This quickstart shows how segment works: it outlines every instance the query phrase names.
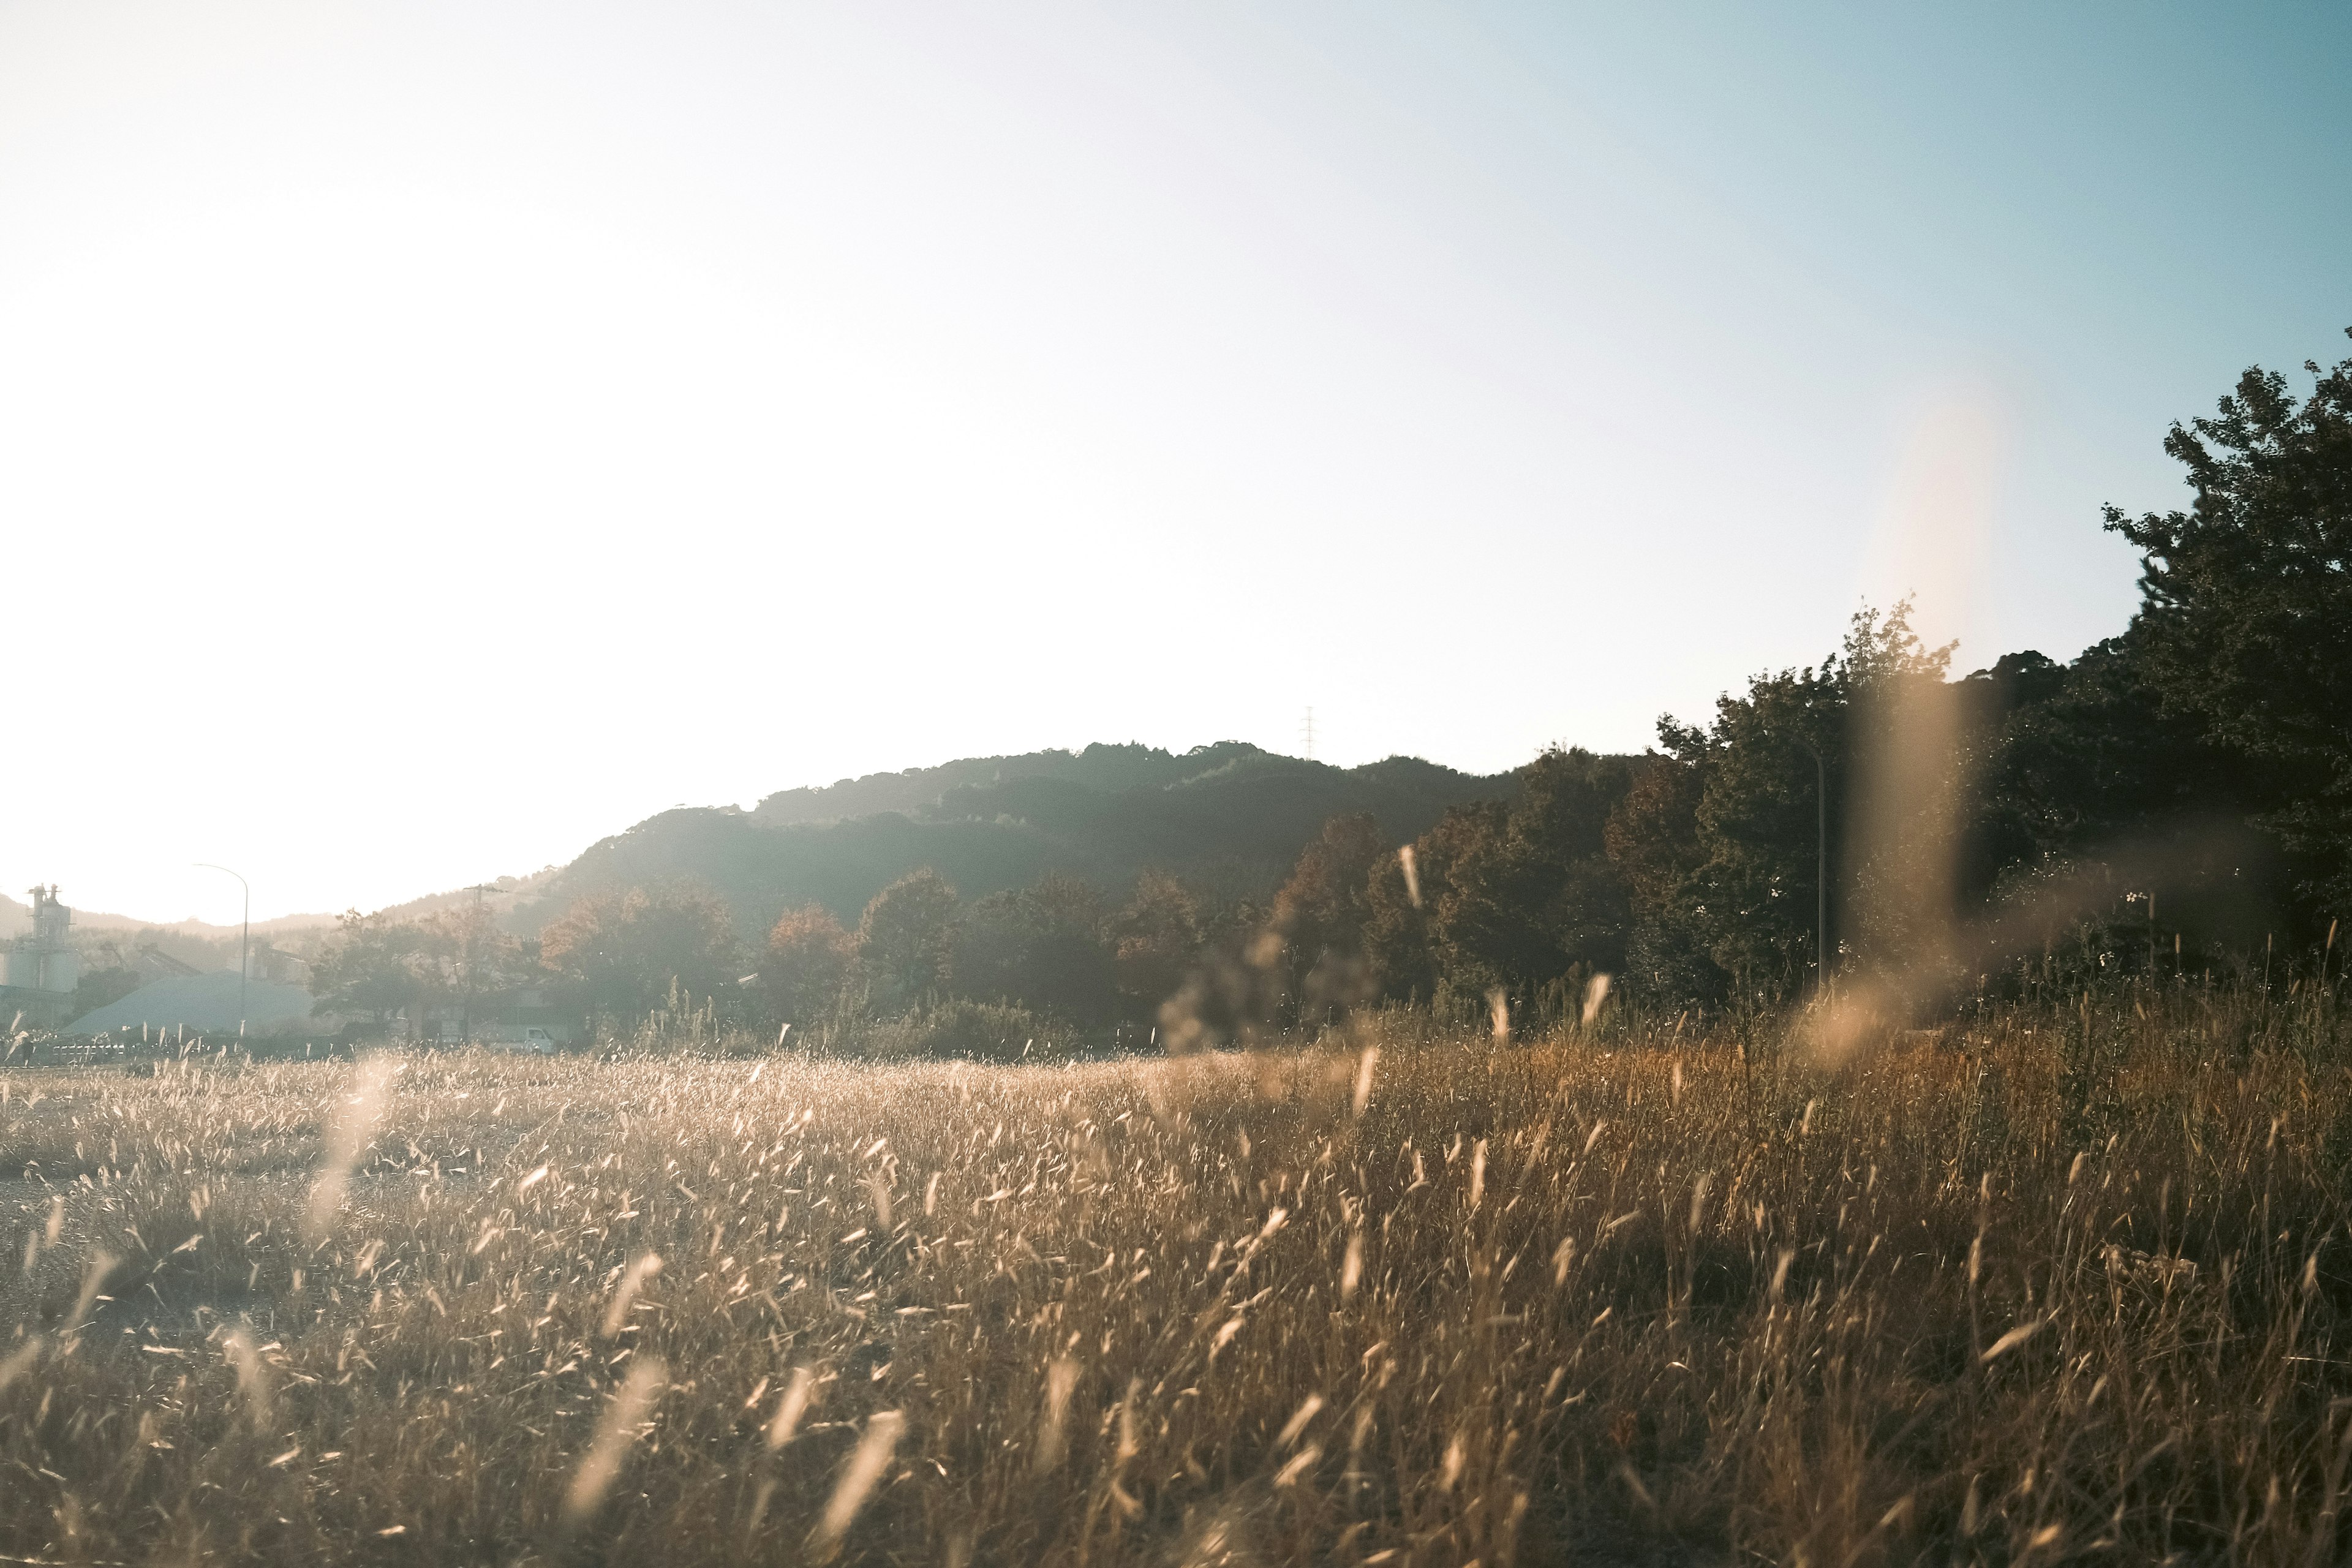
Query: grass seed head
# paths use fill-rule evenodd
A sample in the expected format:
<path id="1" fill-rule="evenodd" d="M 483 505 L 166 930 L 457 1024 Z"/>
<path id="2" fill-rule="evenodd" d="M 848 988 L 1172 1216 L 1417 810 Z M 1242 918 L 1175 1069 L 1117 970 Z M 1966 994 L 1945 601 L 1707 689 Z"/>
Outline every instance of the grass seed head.
<path id="1" fill-rule="evenodd" d="M 907 1422 L 902 1412 L 885 1411 L 873 1415 L 836 1483 L 813 1534 L 812 1543 L 821 1559 L 829 1558 L 889 1465 Z"/>
<path id="2" fill-rule="evenodd" d="M 1068 1408 L 1077 1378 L 1077 1363 L 1066 1356 L 1054 1360 L 1047 1367 L 1044 1404 L 1036 1456 L 1036 1468 L 1041 1474 L 1058 1468 L 1066 1454 Z"/>
<path id="3" fill-rule="evenodd" d="M 814 1385 L 814 1374 L 808 1366 L 798 1366 L 793 1368 L 787 1384 L 779 1398 L 775 1411 L 765 1429 L 764 1438 L 767 1450 L 774 1453 L 791 1441 L 810 1403 Z"/>
<path id="4" fill-rule="evenodd" d="M 562 1520 L 567 1530 L 576 1530 L 599 1509 L 667 1384 L 667 1368 L 656 1357 L 634 1358 L 623 1384 L 607 1403 L 588 1452 L 574 1475 L 562 1502 Z"/>

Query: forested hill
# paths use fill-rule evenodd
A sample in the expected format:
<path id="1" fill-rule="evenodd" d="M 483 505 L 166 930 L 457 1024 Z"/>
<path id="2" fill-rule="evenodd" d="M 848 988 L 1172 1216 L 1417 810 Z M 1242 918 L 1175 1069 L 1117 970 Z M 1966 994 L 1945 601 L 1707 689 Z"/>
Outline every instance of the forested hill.
<path id="1" fill-rule="evenodd" d="M 1116 895 L 1146 868 L 1167 869 L 1214 896 L 1267 899 L 1327 820 L 1343 813 L 1371 812 L 1386 836 L 1400 845 L 1428 830 L 1450 805 L 1507 795 L 1512 775 L 1479 776 L 1403 756 L 1345 770 L 1230 741 L 1178 753 L 1131 744 L 964 761 L 773 795 L 749 814 L 732 807 L 673 809 L 593 846 L 556 877 L 541 900 L 517 910 L 517 925 L 532 930 L 584 893 L 683 881 L 701 884 L 723 898 L 745 935 L 761 935 L 783 910 L 814 901 L 853 924 L 871 896 L 908 871 L 933 867 L 968 899 L 1028 886 L 1051 871 L 1076 875 Z"/>
<path id="2" fill-rule="evenodd" d="M 1178 753 L 1137 743 L 1089 745 L 1079 752 L 1048 750 L 1016 755 L 962 759 L 934 766 L 842 780 L 832 785 L 782 790 L 761 800 L 751 815 L 765 826 L 834 822 L 890 812 L 917 816 L 929 813 L 950 790 L 988 787 L 1024 779 L 1052 779 L 1108 793 L 1181 784 L 1234 762 L 1270 755 L 1247 742 L 1225 742 Z"/>

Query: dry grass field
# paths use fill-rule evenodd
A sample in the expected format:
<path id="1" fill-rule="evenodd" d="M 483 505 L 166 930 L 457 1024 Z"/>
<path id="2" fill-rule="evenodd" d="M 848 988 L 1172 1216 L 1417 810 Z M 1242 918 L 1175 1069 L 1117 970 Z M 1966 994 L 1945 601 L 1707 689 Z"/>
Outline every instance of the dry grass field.
<path id="1" fill-rule="evenodd" d="M 2084 1007 L 2002 1012 L 1817 1075 L 1771 1035 L 1696 1041 L 1622 1020 L 1601 1035 L 1496 1047 L 1374 1025 L 1295 1052 L 1018 1068 L 688 1058 L 531 1060 L 444 1056 L 339 1063 L 10 1071 L 0 1097 L 0 1554 L 12 1563 L 1279 1563 L 2340 1562 L 2352 1373 L 2333 1343 L 2352 1295 L 2352 1096 L 2318 1000 L 2288 1029 L 2253 1004 L 2181 993 Z"/>

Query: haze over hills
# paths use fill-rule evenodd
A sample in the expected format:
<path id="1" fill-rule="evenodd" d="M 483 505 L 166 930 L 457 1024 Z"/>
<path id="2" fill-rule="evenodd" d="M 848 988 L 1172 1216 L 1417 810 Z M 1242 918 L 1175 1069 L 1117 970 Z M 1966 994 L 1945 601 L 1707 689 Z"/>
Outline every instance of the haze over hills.
<path id="1" fill-rule="evenodd" d="M 157 920 L 73 906 L 70 886 L 59 891 L 73 910 L 74 929 L 80 932 L 156 932 L 202 942 L 234 942 L 241 931 L 238 922 L 213 922 L 192 917 L 181 920 Z M 287 943 L 335 929 L 340 912 L 299 912 L 251 922 L 252 938 Z M 484 885 L 483 900 L 492 910 L 504 911 L 540 894 L 562 871 L 551 866 L 526 876 L 501 876 Z M 466 888 L 425 894 L 377 911 L 399 919 L 414 919 L 464 906 L 475 900 L 474 889 Z M 32 930 L 31 907 L 23 900 L 0 894 L 0 942 Z"/>
<path id="2" fill-rule="evenodd" d="M 1178 784 L 1244 758 L 1270 755 L 1247 742 L 1223 742 L 1177 753 L 1136 743 L 1090 745 L 1079 752 L 1050 750 L 1015 755 L 960 759 L 930 767 L 870 774 L 824 786 L 789 789 L 766 796 L 751 815 L 767 826 L 830 822 L 887 812 L 918 815 L 938 805 L 950 790 L 990 786 L 1021 779 L 1056 779 L 1102 792 Z"/>
<path id="3" fill-rule="evenodd" d="M 1407 756 L 1346 769 L 1226 741 L 1178 752 L 1131 742 L 964 760 L 772 793 L 749 812 L 735 806 L 672 808 L 589 847 L 568 865 L 486 881 L 481 901 L 516 931 L 532 932 L 584 893 L 644 885 L 698 882 L 725 898 L 745 934 L 760 934 L 785 909 L 815 902 L 852 922 L 874 893 L 905 873 L 929 865 L 971 897 L 1029 884 L 1048 872 L 1067 872 L 1116 892 L 1146 868 L 1172 871 L 1217 897 L 1266 897 L 1328 817 L 1367 810 L 1399 844 L 1426 830 L 1449 805 L 1508 795 L 1513 775 L 1476 775 Z M 160 921 L 75 908 L 75 930 L 86 936 L 159 931 L 204 948 L 183 955 L 196 963 L 233 962 L 239 927 L 194 920 Z M 252 936 L 301 952 L 334 928 L 336 914 L 321 911 L 254 921 Z M 411 920 L 471 903 L 471 888 L 420 895 L 378 912 Z M 30 930 L 29 905 L 0 895 L 0 941 Z"/>
<path id="4" fill-rule="evenodd" d="M 481 884 L 478 896 L 483 907 L 501 916 L 542 895 L 562 873 L 562 867 L 550 866 L 525 876 L 499 876 Z M 463 908 L 477 901 L 478 889 L 470 887 L 423 895 L 373 912 L 401 920 L 412 920 Z"/>
<path id="5" fill-rule="evenodd" d="M 193 918 L 175 921 L 147 919 L 73 906 L 73 923 L 77 931 L 130 932 L 152 931 L 204 941 L 237 938 L 240 928 L 237 922 L 216 923 Z M 254 921 L 249 928 L 254 937 L 289 937 L 333 927 L 335 915 L 306 912 Z M 0 941 L 31 931 L 31 907 L 22 900 L 0 895 Z M 62 887 L 59 894 L 72 906 L 71 887 Z"/>
<path id="6" fill-rule="evenodd" d="M 1148 868 L 1175 872 L 1216 896 L 1266 897 L 1326 821 L 1341 813 L 1371 812 L 1386 834 L 1402 844 L 1431 826 L 1448 805 L 1507 795 L 1512 775 L 1478 776 L 1404 756 L 1345 769 L 1229 741 L 1180 753 L 1132 743 L 958 761 L 771 795 L 749 813 L 734 807 L 672 809 L 594 845 L 545 883 L 543 898 L 518 908 L 513 923 L 532 931 L 587 892 L 677 881 L 699 882 L 725 899 L 746 935 L 763 931 L 785 909 L 817 902 L 852 922 L 872 895 L 901 875 L 928 865 L 971 898 L 1029 884 L 1051 871 L 1074 875 L 1114 891 Z"/>

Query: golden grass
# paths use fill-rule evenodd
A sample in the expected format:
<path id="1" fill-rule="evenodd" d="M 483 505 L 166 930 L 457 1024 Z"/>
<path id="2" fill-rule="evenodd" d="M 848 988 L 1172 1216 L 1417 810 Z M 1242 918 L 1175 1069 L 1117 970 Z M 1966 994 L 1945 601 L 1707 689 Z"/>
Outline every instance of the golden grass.
<path id="1" fill-rule="evenodd" d="M 689 1059 L 409 1058 L 374 1079 L 353 1064 L 15 1072 L 1 1094 L 0 1203 L 0 1555 L 45 1562 L 1360 1563 L 2339 1560 L 2352 1379 L 2331 1338 L 2351 1295 L 2341 1163 L 2352 1145 L 2346 1071 L 2277 1049 L 2218 1060 L 2183 1000 L 1998 1017 L 1812 1078 L 1771 1055 L 1631 1031 L 1504 1048 L 1360 1029 L 1311 1050 L 1028 1068 Z"/>

